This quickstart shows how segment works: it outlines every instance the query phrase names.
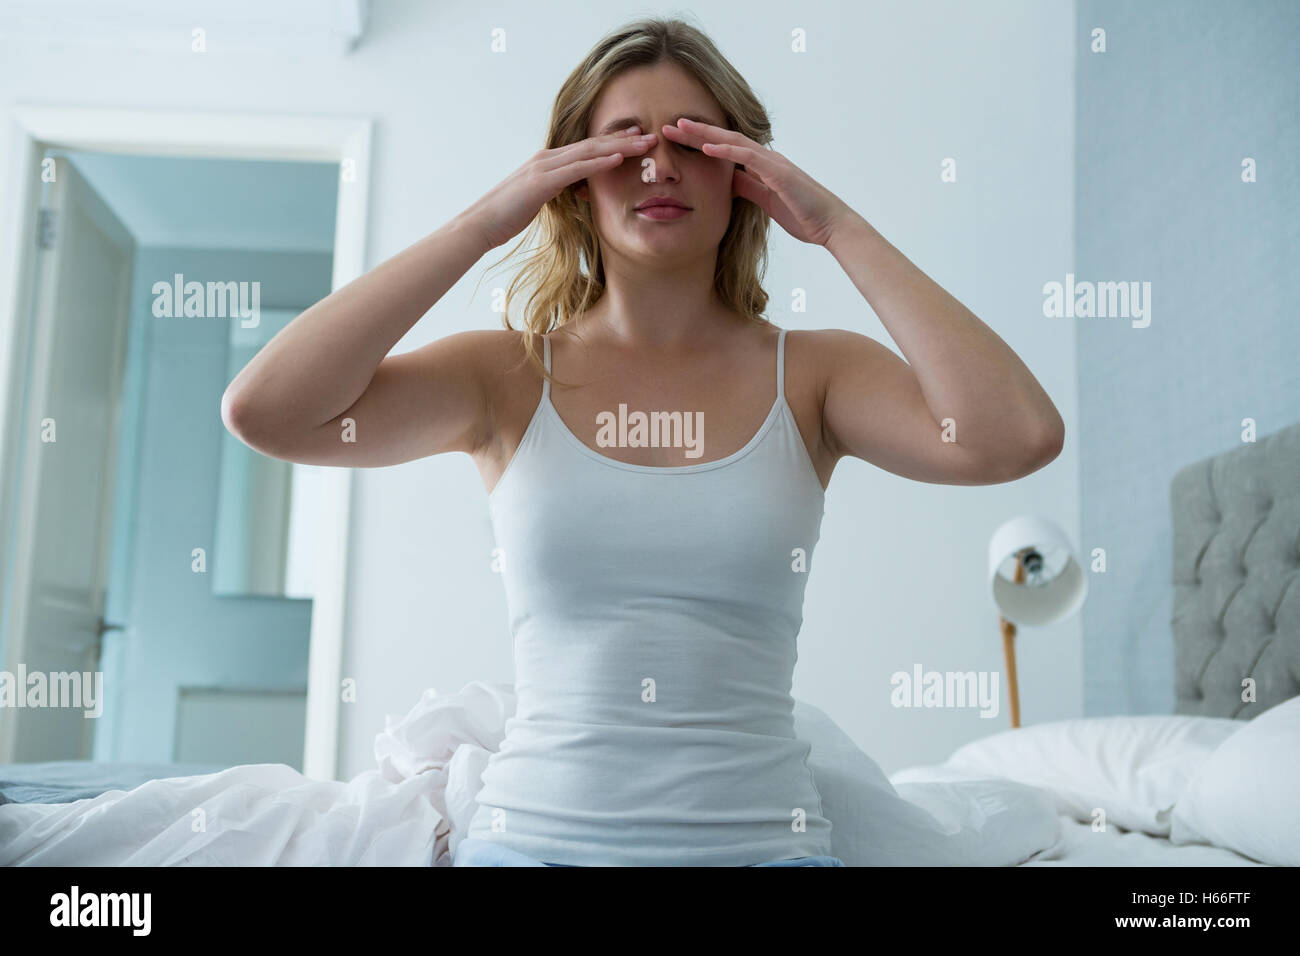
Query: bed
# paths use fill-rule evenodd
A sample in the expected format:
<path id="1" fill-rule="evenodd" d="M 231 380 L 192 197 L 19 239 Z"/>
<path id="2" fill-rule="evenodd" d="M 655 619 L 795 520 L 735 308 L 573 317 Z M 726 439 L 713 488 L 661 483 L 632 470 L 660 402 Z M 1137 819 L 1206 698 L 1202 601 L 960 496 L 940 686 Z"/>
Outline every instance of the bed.
<path id="1" fill-rule="evenodd" d="M 1183 467 L 1171 481 L 1173 618 L 1176 716 L 1165 723 L 1169 732 L 1180 722 L 1186 735 L 1200 734 L 1203 739 L 1180 738 L 1183 750 L 1165 763 L 1185 762 L 1168 782 L 1169 810 L 1148 826 L 1138 819 L 1133 827 L 1099 834 L 1076 814 L 1062 814 L 1059 842 L 1024 865 L 1173 865 L 1177 866 L 1300 865 L 1300 775 L 1294 771 L 1294 757 L 1300 750 L 1300 512 L 1300 423 L 1258 440 Z M 1226 721 L 1251 724 L 1234 730 Z"/>
<path id="2" fill-rule="evenodd" d="M 68 803 L 96 796 L 110 790 L 129 790 L 151 780 L 218 772 L 225 769 L 226 765 L 131 762 L 101 762 L 82 760 L 68 760 L 21 764 L 0 764 L 0 805 L 8 803 Z"/>
<path id="3" fill-rule="evenodd" d="M 1172 479 L 1175 714 L 1096 717 L 1034 725 L 991 735 L 960 748 L 943 764 L 905 768 L 889 776 L 818 707 L 796 700 L 795 733 L 812 745 L 809 763 L 833 828 L 832 851 L 849 865 L 1044 866 L 1300 866 L 1300 777 L 1294 757 L 1300 747 L 1300 433 L 1300 423 L 1250 445 L 1185 466 Z M 512 685 L 472 682 L 453 695 L 428 690 L 406 715 L 390 717 L 375 741 L 376 766 L 347 781 L 313 781 L 282 763 L 219 768 L 176 765 L 52 764 L 0 765 L 0 865 L 447 865 L 474 812 L 482 771 L 499 746 L 515 703 Z"/>

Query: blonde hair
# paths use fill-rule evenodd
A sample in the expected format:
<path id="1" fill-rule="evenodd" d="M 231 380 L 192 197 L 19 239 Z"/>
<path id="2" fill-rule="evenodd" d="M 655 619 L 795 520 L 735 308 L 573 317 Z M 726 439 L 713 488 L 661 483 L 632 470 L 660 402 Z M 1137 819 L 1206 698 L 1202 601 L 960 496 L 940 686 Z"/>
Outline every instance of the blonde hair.
<path id="1" fill-rule="evenodd" d="M 595 103 L 605 84 L 626 69 L 669 61 L 684 68 L 709 90 L 722 109 L 726 126 L 765 146 L 773 140 L 767 112 L 747 83 L 702 31 L 679 19 L 645 18 L 621 26 L 600 40 L 562 85 L 555 99 L 546 141 L 548 150 L 585 140 Z M 536 338 L 569 323 L 600 298 L 604 290 L 604 267 L 590 206 L 568 187 L 546 202 L 515 247 L 492 268 L 510 259 L 535 237 L 537 243 L 506 290 L 502 322 L 505 329 L 521 332 L 526 354 L 539 373 L 553 381 L 539 357 Z M 760 284 L 766 266 L 769 216 L 753 202 L 733 196 L 730 224 L 719 245 L 713 288 L 722 301 L 750 321 L 764 324 L 768 296 Z M 510 302 L 524 295 L 521 330 L 510 323 Z"/>

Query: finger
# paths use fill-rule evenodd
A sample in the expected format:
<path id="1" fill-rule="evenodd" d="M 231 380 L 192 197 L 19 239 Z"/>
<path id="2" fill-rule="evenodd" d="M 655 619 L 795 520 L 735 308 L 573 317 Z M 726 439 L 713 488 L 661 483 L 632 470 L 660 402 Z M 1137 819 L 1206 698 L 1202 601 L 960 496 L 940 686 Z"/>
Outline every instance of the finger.
<path id="1" fill-rule="evenodd" d="M 618 144 L 629 140 L 640 139 L 655 139 L 655 133 L 644 133 L 639 126 L 635 125 L 598 136 L 589 138 L 586 142 L 601 144 L 607 144 L 611 143 Z"/>
<path id="2" fill-rule="evenodd" d="M 663 128 L 665 138 L 673 142 L 699 150 L 701 144 L 707 140 L 697 135 L 687 133 L 674 126 L 665 125 Z"/>
<path id="3" fill-rule="evenodd" d="M 648 148 L 656 138 L 654 134 L 628 134 L 623 131 L 617 131 L 612 133 L 586 139 L 555 150 L 543 161 L 541 167 L 544 172 L 551 172 L 588 159 L 611 156 L 613 152 L 619 152 L 625 155 L 639 153 Z"/>
<path id="4" fill-rule="evenodd" d="M 662 129 L 665 137 L 670 141 L 698 149 L 703 143 L 709 141 L 707 137 L 698 133 L 686 131 L 676 126 L 664 125 Z"/>
<path id="5" fill-rule="evenodd" d="M 675 140 L 674 132 L 687 138 L 691 144 L 698 146 L 707 142 L 721 142 L 739 146 L 757 147 L 756 143 L 737 131 L 731 130 L 682 117 L 677 122 L 677 126 L 663 126 L 666 135 Z"/>
<path id="6" fill-rule="evenodd" d="M 616 167 L 622 163 L 625 155 L 619 151 L 614 153 L 576 161 L 548 174 L 561 177 L 564 181 L 561 185 L 567 185 L 586 178 L 592 174 Z"/>
<path id="7" fill-rule="evenodd" d="M 753 170 L 759 177 L 770 180 L 774 176 L 779 176 L 781 169 L 773 153 L 769 150 L 709 141 L 702 144 L 700 148 L 708 156 L 725 159 Z"/>
<path id="8" fill-rule="evenodd" d="M 544 179 L 547 191 L 553 195 L 567 188 L 584 182 L 593 175 L 615 169 L 622 164 L 626 156 L 620 152 L 577 161 L 547 172 Z"/>

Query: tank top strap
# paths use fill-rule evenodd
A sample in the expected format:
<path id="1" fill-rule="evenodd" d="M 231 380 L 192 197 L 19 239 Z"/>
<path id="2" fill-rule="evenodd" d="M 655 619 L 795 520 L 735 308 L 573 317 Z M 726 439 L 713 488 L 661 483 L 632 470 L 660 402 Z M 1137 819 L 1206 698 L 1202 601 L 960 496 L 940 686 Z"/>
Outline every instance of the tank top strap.
<path id="1" fill-rule="evenodd" d="M 779 401 L 784 398 L 784 347 L 787 329 L 781 329 L 779 333 L 777 356 L 777 397 Z"/>
<path id="2" fill-rule="evenodd" d="M 548 373 L 551 372 L 551 350 L 549 337 L 543 336 L 544 367 Z M 550 385 L 550 379 L 543 377 L 543 386 L 542 401 L 547 401 L 549 397 Z"/>

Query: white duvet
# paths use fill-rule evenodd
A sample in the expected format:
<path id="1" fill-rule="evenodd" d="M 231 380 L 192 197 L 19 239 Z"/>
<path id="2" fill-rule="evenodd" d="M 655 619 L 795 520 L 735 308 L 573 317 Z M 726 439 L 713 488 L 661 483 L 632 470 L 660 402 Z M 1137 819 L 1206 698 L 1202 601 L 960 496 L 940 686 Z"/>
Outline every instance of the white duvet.
<path id="1" fill-rule="evenodd" d="M 218 773 L 150 781 L 130 791 L 113 791 L 68 804 L 9 804 L 0 806 L 0 865 L 156 866 L 179 865 L 373 865 L 406 866 L 450 865 L 451 836 L 468 825 L 483 764 L 500 743 L 504 721 L 514 709 L 511 688 L 475 682 L 456 695 L 440 696 L 430 689 L 402 720 L 391 718 L 375 742 L 377 765 L 346 782 L 313 780 L 283 764 L 240 765 Z"/>
<path id="2" fill-rule="evenodd" d="M 0 806 L 0 865 L 368 865 L 447 866 L 473 815 L 481 774 L 491 753 L 498 749 L 515 701 L 512 686 L 473 682 L 454 695 L 439 695 L 430 689 L 404 718 L 390 718 L 375 742 L 376 766 L 346 782 L 313 780 L 282 764 L 243 765 L 213 774 L 155 780 L 128 791 L 113 791 L 68 804 L 13 804 Z M 832 828 L 832 851 L 849 865 L 1018 865 L 1060 845 L 1062 813 L 1092 811 L 1096 798 L 1079 796 L 1084 784 L 1055 778 L 1013 779 L 1035 762 L 1034 747 L 1060 750 L 1048 724 L 1035 738 L 1023 730 L 990 737 L 980 753 L 958 751 L 949 764 L 900 772 L 893 781 L 824 713 L 810 704 L 796 702 L 796 734 L 811 743 L 810 764 Z M 1162 790 L 1148 777 L 1120 811 L 1128 823 L 1148 815 L 1161 826 L 1168 813 Z M 1170 786 L 1182 785 L 1191 764 L 1175 761 Z M 1192 749 L 1207 757 L 1214 734 L 1201 733 Z"/>

